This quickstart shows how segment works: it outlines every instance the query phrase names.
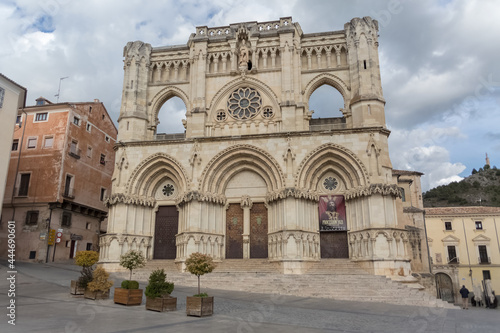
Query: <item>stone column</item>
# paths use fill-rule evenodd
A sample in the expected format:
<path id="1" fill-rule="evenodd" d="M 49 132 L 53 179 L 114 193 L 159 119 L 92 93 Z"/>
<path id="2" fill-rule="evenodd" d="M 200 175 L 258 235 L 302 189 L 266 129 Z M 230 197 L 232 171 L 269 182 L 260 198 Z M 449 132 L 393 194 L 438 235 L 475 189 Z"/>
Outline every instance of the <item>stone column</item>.
<path id="1" fill-rule="evenodd" d="M 247 259 L 250 258 L 250 210 L 253 204 L 249 196 L 247 195 L 242 196 L 240 205 L 243 210 L 243 258 Z"/>

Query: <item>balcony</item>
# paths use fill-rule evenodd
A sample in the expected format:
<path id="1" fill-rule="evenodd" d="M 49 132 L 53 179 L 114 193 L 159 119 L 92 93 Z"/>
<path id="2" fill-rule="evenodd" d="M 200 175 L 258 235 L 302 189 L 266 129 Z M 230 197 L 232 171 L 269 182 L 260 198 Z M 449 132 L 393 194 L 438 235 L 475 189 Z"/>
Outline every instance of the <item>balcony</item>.
<path id="1" fill-rule="evenodd" d="M 75 147 L 71 146 L 68 154 L 72 157 L 77 158 L 75 159 L 80 159 L 81 151 L 82 150 Z"/>
<path id="2" fill-rule="evenodd" d="M 447 258 L 447 263 L 449 264 L 453 264 L 455 265 L 460 264 L 459 258 L 455 257 L 450 260 L 451 259 Z"/>
<path id="3" fill-rule="evenodd" d="M 161 141 L 170 140 L 184 140 L 185 138 L 185 133 L 175 133 L 171 134 L 159 133 L 155 135 L 155 140 Z"/>
<path id="4" fill-rule="evenodd" d="M 489 257 L 484 256 L 482 257 L 478 257 L 478 263 L 481 264 L 491 264 L 491 258 Z"/>
<path id="5" fill-rule="evenodd" d="M 66 187 L 64 190 L 63 194 L 62 194 L 64 198 L 74 199 L 75 197 L 74 192 L 74 188 L 72 187 Z"/>
<path id="6" fill-rule="evenodd" d="M 346 127 L 346 118 L 342 117 L 341 118 L 337 117 L 333 117 L 335 118 L 326 118 L 310 119 L 309 122 L 309 127 L 310 131 L 323 131 L 334 130 L 345 129 Z"/>

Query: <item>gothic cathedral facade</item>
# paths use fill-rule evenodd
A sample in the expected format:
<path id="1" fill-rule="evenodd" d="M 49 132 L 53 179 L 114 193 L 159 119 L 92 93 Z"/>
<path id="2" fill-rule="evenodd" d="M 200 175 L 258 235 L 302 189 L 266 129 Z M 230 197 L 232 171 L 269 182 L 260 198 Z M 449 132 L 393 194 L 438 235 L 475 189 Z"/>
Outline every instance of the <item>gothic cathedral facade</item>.
<path id="1" fill-rule="evenodd" d="M 100 261 L 110 269 L 117 268 L 120 255 L 131 249 L 141 250 L 149 260 L 172 259 L 181 264 L 193 252 L 207 253 L 217 260 L 262 258 L 277 264 L 284 273 L 303 273 L 309 263 L 327 258 L 349 258 L 378 275 L 410 275 L 407 230 L 397 221 L 402 217 L 401 193 L 394 179 L 388 148 L 389 131 L 386 126 L 378 56 L 378 22 L 368 17 L 352 19 L 339 31 L 306 34 L 290 16 L 271 22 L 248 22 L 213 28 L 199 26 L 185 45 L 157 47 L 138 41 L 128 43 L 124 49 L 124 82 L 112 193 L 108 199 L 109 217 L 107 234 L 101 237 Z M 342 118 L 312 119 L 309 100 L 314 91 L 326 84 L 339 91 L 343 98 Z M 159 109 L 172 97 L 179 97 L 186 105 L 185 133 L 160 135 L 157 131 Z"/>

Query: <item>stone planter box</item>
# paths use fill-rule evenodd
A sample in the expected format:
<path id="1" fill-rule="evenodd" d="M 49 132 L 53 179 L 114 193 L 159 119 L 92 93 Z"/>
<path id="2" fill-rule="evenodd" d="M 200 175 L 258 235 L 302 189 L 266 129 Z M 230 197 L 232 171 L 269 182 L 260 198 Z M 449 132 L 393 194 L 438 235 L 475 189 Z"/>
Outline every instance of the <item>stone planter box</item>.
<path id="1" fill-rule="evenodd" d="M 106 291 L 90 291 L 89 289 L 85 289 L 84 296 L 84 298 L 89 299 L 97 300 L 108 299 L 109 297 L 109 289 Z"/>
<path id="2" fill-rule="evenodd" d="M 177 308 L 177 298 L 175 297 L 166 296 L 164 297 L 158 297 L 154 298 L 146 297 L 146 309 L 148 310 L 162 312 L 171 311 L 175 311 Z"/>
<path id="3" fill-rule="evenodd" d="M 186 312 L 188 316 L 196 316 L 201 317 L 206 316 L 210 316 L 213 314 L 213 310 L 214 296 L 210 297 L 187 297 L 186 308 Z"/>
<path id="4" fill-rule="evenodd" d="M 85 291 L 85 288 L 82 288 L 78 285 L 78 281 L 76 280 L 71 280 L 70 291 L 71 294 L 74 295 L 84 295 Z"/>
<path id="5" fill-rule="evenodd" d="M 130 305 L 140 305 L 142 302 L 143 289 L 129 289 L 117 288 L 119 287 L 115 288 L 114 297 L 114 303 L 121 304 L 129 306 Z"/>

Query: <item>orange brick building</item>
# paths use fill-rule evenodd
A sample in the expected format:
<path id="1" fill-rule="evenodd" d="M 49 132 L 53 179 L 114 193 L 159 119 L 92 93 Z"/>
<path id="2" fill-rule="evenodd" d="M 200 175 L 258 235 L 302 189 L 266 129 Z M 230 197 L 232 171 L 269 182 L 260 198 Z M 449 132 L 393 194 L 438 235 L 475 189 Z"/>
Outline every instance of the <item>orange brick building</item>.
<path id="1" fill-rule="evenodd" d="M 0 235 L 0 244 L 7 238 L 7 221 L 15 221 L 16 229 L 16 260 L 48 261 L 71 259 L 77 251 L 97 248 L 99 235 L 103 229 L 101 224 L 107 215 L 107 209 L 102 202 L 111 189 L 111 180 L 114 167 L 114 146 L 117 135 L 117 130 L 103 104 L 97 100 L 85 103 L 62 103 L 54 104 L 43 98 L 38 98 L 35 106 L 27 107 L 19 114 L 15 127 L 4 199 Z M 62 230 L 61 241 L 54 246 L 48 246 L 48 233 L 49 229 Z M 0 257 L 6 257 L 6 247 L 0 247 Z"/>

